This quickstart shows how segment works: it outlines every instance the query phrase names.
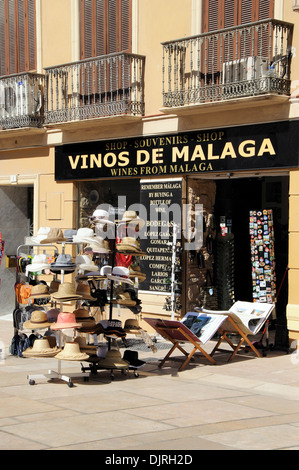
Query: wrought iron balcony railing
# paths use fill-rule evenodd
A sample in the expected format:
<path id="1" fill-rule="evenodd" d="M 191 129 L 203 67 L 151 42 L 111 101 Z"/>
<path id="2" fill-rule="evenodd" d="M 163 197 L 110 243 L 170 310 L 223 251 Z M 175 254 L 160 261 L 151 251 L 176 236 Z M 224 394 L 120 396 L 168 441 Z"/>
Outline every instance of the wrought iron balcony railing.
<path id="1" fill-rule="evenodd" d="M 33 73 L 21 73 L 0 77 L 0 128 L 5 129 L 9 129 L 29 127 L 41 127 L 44 121 L 43 112 L 44 84 L 44 75 Z"/>
<path id="2" fill-rule="evenodd" d="M 45 68 L 45 122 L 49 124 L 98 118 L 119 115 L 131 115 L 135 116 L 144 114 L 144 79 L 145 57 L 129 53 L 118 53 L 79 61 L 58 66 Z"/>
<path id="3" fill-rule="evenodd" d="M 252 23 L 176 40 L 162 43 L 163 49 L 163 62 L 162 66 L 163 78 L 162 88 L 163 98 L 163 106 L 168 108 L 227 100 L 234 98 L 253 96 L 269 93 L 290 95 L 290 72 L 292 52 L 292 42 L 293 24 L 270 19 Z"/>

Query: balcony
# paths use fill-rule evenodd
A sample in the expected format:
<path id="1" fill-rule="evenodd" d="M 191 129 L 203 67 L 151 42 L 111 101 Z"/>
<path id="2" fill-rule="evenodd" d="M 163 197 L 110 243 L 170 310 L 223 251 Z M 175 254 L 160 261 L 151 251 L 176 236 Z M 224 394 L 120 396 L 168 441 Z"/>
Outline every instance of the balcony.
<path id="1" fill-rule="evenodd" d="M 32 73 L 21 73 L 0 77 L 0 127 L 3 129 L 11 129 L 28 127 L 33 128 L 37 128 L 42 127 L 44 120 L 43 114 L 44 82 L 44 75 Z"/>
<path id="2" fill-rule="evenodd" d="M 292 42 L 293 24 L 271 19 L 252 23 L 176 40 L 162 43 L 163 49 L 162 78 L 163 109 L 183 108 L 192 105 L 199 105 L 211 103 L 229 102 L 229 100 L 246 97 L 254 97 L 271 94 L 290 96 L 290 75 L 292 52 Z"/>
<path id="3" fill-rule="evenodd" d="M 137 116 L 144 116 L 144 78 L 145 58 L 139 55 L 127 53 L 120 53 L 107 55 L 53 67 L 45 68 L 45 121 L 47 125 L 122 115 Z"/>

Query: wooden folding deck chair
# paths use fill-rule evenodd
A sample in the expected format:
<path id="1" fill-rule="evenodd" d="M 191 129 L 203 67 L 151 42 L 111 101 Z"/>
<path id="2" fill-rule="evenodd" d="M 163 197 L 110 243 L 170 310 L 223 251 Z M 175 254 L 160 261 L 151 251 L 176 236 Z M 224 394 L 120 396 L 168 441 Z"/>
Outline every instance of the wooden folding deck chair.
<path id="1" fill-rule="evenodd" d="M 216 362 L 201 346 L 201 342 L 197 336 L 191 331 L 185 325 L 179 321 L 171 320 L 164 320 L 148 318 L 144 318 L 163 338 L 169 341 L 174 345 L 166 355 L 159 365 L 160 369 L 173 353 L 177 349 L 183 353 L 186 357 L 185 361 L 181 365 L 178 370 L 182 371 L 193 357 L 195 353 L 199 351 L 201 354 L 213 364 L 216 364 Z M 181 343 L 191 343 L 194 347 L 190 353 L 189 353 L 182 347 Z"/>
<path id="2" fill-rule="evenodd" d="M 203 313 L 223 314 L 228 315 L 226 319 L 220 326 L 217 331 L 220 335 L 219 340 L 210 354 L 212 358 L 216 352 L 219 351 L 230 352 L 227 350 L 219 348 L 223 341 L 227 342 L 233 351 L 229 357 L 228 362 L 232 360 L 236 355 L 247 347 L 258 357 L 262 357 L 262 355 L 249 338 L 249 336 L 253 336 L 257 334 L 265 323 L 273 310 L 276 304 L 268 304 L 265 307 L 265 314 L 261 319 L 257 327 L 252 329 L 249 328 L 249 322 L 245 323 L 241 320 L 242 314 L 237 315 L 233 310 L 237 308 L 237 305 L 252 305 L 252 309 L 258 306 L 258 303 L 237 302 L 227 311 L 212 311 L 201 308 L 194 309 Z M 235 346 L 228 336 L 231 334 L 238 334 L 240 337 L 239 341 Z M 244 346 L 241 350 L 242 344 Z"/>

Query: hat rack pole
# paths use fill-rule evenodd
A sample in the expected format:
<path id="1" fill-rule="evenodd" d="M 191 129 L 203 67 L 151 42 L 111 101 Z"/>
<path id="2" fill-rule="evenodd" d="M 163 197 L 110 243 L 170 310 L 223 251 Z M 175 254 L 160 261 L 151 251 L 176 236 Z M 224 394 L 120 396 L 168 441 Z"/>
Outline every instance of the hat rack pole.
<path id="1" fill-rule="evenodd" d="M 29 379 L 29 384 L 31 385 L 35 384 L 35 379 L 41 378 L 54 379 L 59 379 L 63 381 L 67 382 L 68 386 L 71 387 L 73 386 L 72 378 L 76 378 L 81 377 L 88 378 L 90 373 L 86 372 L 74 373 L 62 374 L 61 359 L 56 359 L 58 362 L 58 366 L 57 371 L 50 369 L 48 373 L 35 375 L 30 375 L 26 377 Z M 63 340 L 62 339 L 62 333 L 59 329 L 59 343 L 58 345 L 61 349 Z M 65 282 L 64 281 L 64 274 L 65 274 L 64 270 L 61 270 L 61 283 Z M 62 243 L 62 254 L 66 253 L 65 252 L 65 243 Z M 60 313 L 63 309 L 63 302 L 60 302 Z"/>

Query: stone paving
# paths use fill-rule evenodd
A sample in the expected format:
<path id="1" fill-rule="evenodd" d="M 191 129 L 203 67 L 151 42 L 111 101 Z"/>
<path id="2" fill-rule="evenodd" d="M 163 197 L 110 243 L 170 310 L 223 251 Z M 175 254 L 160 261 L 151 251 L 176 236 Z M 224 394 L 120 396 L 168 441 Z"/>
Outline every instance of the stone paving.
<path id="1" fill-rule="evenodd" d="M 109 371 L 103 370 L 91 375 L 86 382 L 82 376 L 81 363 L 61 360 L 62 373 L 78 373 L 71 388 L 61 380 L 48 380 L 44 377 L 36 379 L 35 385 L 29 385 L 28 375 L 42 375 L 49 371 L 58 369 L 58 361 L 54 358 L 20 358 L 9 354 L 9 347 L 13 333 L 12 322 L 0 316 L 0 344 L 4 353 L 0 365 L 0 450 L 77 450 L 128 451 L 156 451 L 235 450 L 299 450 L 299 356 L 295 351 L 289 354 L 276 350 L 268 351 L 266 357 L 256 358 L 250 353 L 236 357 L 233 362 L 227 363 L 227 354 L 218 354 L 215 358 L 218 364 L 212 365 L 202 357 L 198 357 L 180 373 L 178 368 L 183 357 L 179 352 L 160 369 L 158 360 L 165 356 L 167 349 L 160 347 L 155 353 L 146 348 L 138 352 L 138 357 L 147 363 L 138 370 L 138 377 L 131 371 L 126 375 L 117 370 L 112 381 Z M 211 340 L 205 347 L 208 352 L 213 348 Z"/>

